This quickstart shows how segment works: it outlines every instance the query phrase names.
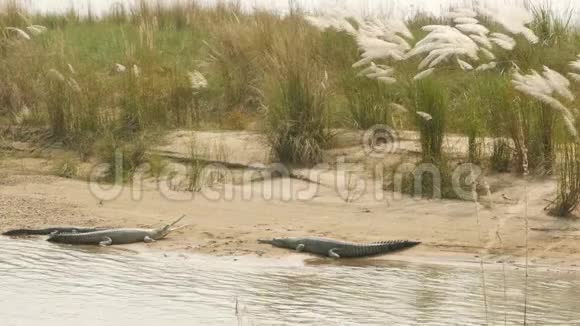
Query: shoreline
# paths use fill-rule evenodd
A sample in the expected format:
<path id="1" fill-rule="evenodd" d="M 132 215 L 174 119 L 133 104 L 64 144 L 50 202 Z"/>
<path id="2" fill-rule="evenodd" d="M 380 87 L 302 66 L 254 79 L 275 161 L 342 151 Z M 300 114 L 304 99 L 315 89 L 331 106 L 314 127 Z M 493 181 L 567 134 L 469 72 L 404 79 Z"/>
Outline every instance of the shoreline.
<path id="1" fill-rule="evenodd" d="M 38 174 L 12 173 L 4 176 L 0 188 L 0 230 L 54 226 L 153 227 L 185 214 L 184 223 L 192 226 L 177 231 L 166 239 L 152 244 L 139 243 L 120 247 L 127 250 L 210 255 L 220 257 L 248 257 L 273 259 L 336 264 L 308 255 L 257 243 L 257 239 L 292 236 L 318 236 L 358 242 L 366 242 L 405 239 L 422 241 L 422 245 L 400 252 L 363 260 L 364 265 L 398 261 L 414 263 L 463 264 L 478 266 L 483 254 L 485 266 L 503 265 L 522 268 L 525 254 L 522 209 L 521 203 L 495 205 L 494 210 L 481 207 L 480 218 L 483 247 L 479 242 L 473 202 L 441 200 L 417 200 L 405 198 L 387 203 L 375 203 L 363 200 L 359 203 L 345 203 L 329 192 L 323 192 L 311 201 L 283 201 L 277 198 L 266 200 L 256 198 L 250 201 L 237 200 L 214 202 L 199 198 L 186 202 L 167 201 L 151 186 L 143 192 L 143 198 L 136 203 L 128 192 L 109 202 L 99 202 L 90 192 L 86 182 Z M 558 219 L 546 215 L 541 208 L 547 193 L 551 191 L 546 183 L 530 184 L 529 221 L 529 268 L 568 271 L 577 271 L 580 264 L 580 244 L 573 240 L 580 236 L 575 219 Z M 353 260 L 340 260 L 339 264 L 359 264 Z M 503 244 L 497 243 L 496 232 L 501 232 Z"/>

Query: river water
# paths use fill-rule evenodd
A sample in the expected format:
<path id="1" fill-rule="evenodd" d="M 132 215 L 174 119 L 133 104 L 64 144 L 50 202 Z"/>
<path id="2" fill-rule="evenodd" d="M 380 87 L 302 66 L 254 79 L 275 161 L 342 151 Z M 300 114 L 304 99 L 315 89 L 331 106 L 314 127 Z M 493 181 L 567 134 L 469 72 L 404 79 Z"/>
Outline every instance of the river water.
<path id="1" fill-rule="evenodd" d="M 123 247 L 95 248 L 52 244 L 40 239 L 12 239 L 0 236 L 0 325 L 156 325 L 467 325 L 523 325 L 524 271 L 508 268 L 504 274 L 501 267 L 488 267 L 485 276 L 486 288 L 484 301 L 480 266 L 448 266 L 374 260 L 338 261 L 323 259 L 309 259 L 314 263 L 256 258 L 217 257 L 157 252 L 135 252 Z M 540 272 L 530 268 L 527 313 L 528 325 L 580 325 L 580 273 Z"/>

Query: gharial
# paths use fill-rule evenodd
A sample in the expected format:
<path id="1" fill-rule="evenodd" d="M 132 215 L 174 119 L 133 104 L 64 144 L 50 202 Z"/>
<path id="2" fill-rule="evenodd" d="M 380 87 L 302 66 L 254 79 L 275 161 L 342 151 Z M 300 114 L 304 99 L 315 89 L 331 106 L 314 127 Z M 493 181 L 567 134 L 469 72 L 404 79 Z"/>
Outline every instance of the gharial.
<path id="1" fill-rule="evenodd" d="M 357 243 L 317 237 L 292 237 L 288 238 L 275 238 L 271 240 L 258 240 L 259 243 L 266 243 L 277 247 L 291 249 L 301 252 L 307 252 L 319 255 L 335 258 L 347 258 L 364 257 L 380 255 L 412 247 L 421 243 L 417 241 L 400 240 L 366 243 Z"/>
<path id="2" fill-rule="evenodd" d="M 131 228 L 127 228 L 109 229 L 83 233 L 55 232 L 50 235 L 47 241 L 52 242 L 70 244 L 97 245 L 104 246 L 122 244 L 126 244 L 140 242 L 150 243 L 165 238 L 169 233 L 188 226 L 172 227 L 182 220 L 186 216 L 184 215 L 172 223 L 160 228 L 153 229 Z"/>

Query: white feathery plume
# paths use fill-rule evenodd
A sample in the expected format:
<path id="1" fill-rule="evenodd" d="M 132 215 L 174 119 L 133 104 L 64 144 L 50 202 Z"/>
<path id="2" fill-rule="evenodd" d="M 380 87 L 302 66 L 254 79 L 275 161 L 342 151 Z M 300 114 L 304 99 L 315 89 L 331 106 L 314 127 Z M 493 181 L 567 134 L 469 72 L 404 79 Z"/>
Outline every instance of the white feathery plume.
<path id="1" fill-rule="evenodd" d="M 545 66 L 544 65 L 544 70 L 543 74 L 545 79 L 555 92 L 565 98 L 571 101 L 575 98 L 571 91 L 569 89 L 570 85 L 570 81 L 565 77 L 559 73 Z"/>
<path id="2" fill-rule="evenodd" d="M 365 77 L 370 78 L 387 77 L 391 77 L 394 71 L 394 69 L 389 67 L 390 68 L 382 69 L 377 66 L 375 66 L 375 71 L 374 71 L 365 75 L 367 76 Z"/>
<path id="3" fill-rule="evenodd" d="M 42 32 L 46 31 L 47 29 L 48 28 L 42 25 L 31 25 L 28 27 L 33 27 L 33 28 Z"/>
<path id="4" fill-rule="evenodd" d="M 488 70 L 493 69 L 497 66 L 497 63 L 493 61 L 486 64 L 482 64 L 478 66 L 475 70 L 478 71 L 484 71 Z"/>
<path id="5" fill-rule="evenodd" d="M 484 35 L 489 33 L 489 31 L 485 26 L 478 24 L 458 24 L 454 27 L 464 33 L 479 34 L 484 34 Z"/>
<path id="6" fill-rule="evenodd" d="M 375 72 L 376 66 L 374 62 L 370 62 L 370 65 L 362 70 L 358 72 L 356 76 L 364 76 L 370 73 Z M 352 66 L 355 68 L 356 68 L 354 65 Z"/>
<path id="7" fill-rule="evenodd" d="M 114 66 L 114 68 L 115 72 L 120 73 L 124 73 L 126 71 L 126 67 L 124 65 L 117 63 Z"/>
<path id="8" fill-rule="evenodd" d="M 482 51 L 487 58 L 491 60 L 495 60 L 496 57 L 495 56 L 492 52 L 484 48 L 479 49 Z"/>
<path id="9" fill-rule="evenodd" d="M 561 102 L 554 98 L 550 96 L 541 93 L 533 94 L 527 93 L 531 96 L 537 99 L 553 108 L 561 113 L 566 126 L 571 134 L 575 137 L 577 137 L 578 133 L 576 128 L 574 124 L 575 119 L 574 117 L 568 108 L 564 106 Z"/>
<path id="10" fill-rule="evenodd" d="M 65 77 L 57 70 L 53 68 L 51 69 L 49 69 L 48 74 L 47 72 L 48 77 L 53 79 L 54 80 L 58 81 L 63 82 L 65 81 Z"/>
<path id="11" fill-rule="evenodd" d="M 579 83 L 580 83 L 580 74 L 576 73 L 575 73 L 570 72 L 570 73 L 566 74 L 575 81 Z"/>
<path id="12" fill-rule="evenodd" d="M 386 84 L 392 84 L 396 82 L 396 79 L 392 77 L 378 77 L 377 80 Z"/>
<path id="13" fill-rule="evenodd" d="M 420 72 L 413 77 L 414 80 L 420 80 L 425 78 L 432 74 L 434 70 L 434 68 L 430 68 L 425 70 L 421 72 Z"/>
<path id="14" fill-rule="evenodd" d="M 73 66 L 69 63 L 67 63 L 67 66 L 72 75 L 76 74 L 76 71 Z"/>
<path id="15" fill-rule="evenodd" d="M 29 40 L 31 39 L 29 35 L 26 32 L 19 28 L 11 27 L 5 27 L 6 30 L 9 30 L 15 32 L 18 37 L 22 39 Z"/>
<path id="16" fill-rule="evenodd" d="M 538 73 L 534 70 L 531 70 L 531 73 L 527 75 L 523 75 L 516 71 L 513 75 L 513 79 L 512 81 L 516 86 L 528 89 L 532 92 L 545 94 L 550 95 L 553 93 L 553 90 L 549 83 Z"/>
<path id="17" fill-rule="evenodd" d="M 392 19 L 385 21 L 372 17 L 364 20 L 361 18 L 358 19 L 359 25 L 359 30 L 355 35 L 358 46 L 362 53 L 361 59 L 352 65 L 353 68 L 358 68 L 369 64 L 371 65 L 357 74 L 364 75 L 370 78 L 375 78 L 380 81 L 387 84 L 391 84 L 397 81 L 392 76 L 393 69 L 389 67 L 382 67 L 374 64 L 372 60 L 379 59 L 390 59 L 398 61 L 406 58 L 406 52 L 412 48 L 404 37 L 409 38 L 413 38 L 413 36 L 403 21 Z"/>
<path id="18" fill-rule="evenodd" d="M 580 55 L 578 55 L 579 60 L 571 61 L 569 64 L 569 65 L 573 70 L 577 70 L 580 71 Z"/>
<path id="19" fill-rule="evenodd" d="M 484 34 L 470 34 L 469 37 L 476 42 L 481 45 L 488 49 L 490 49 L 492 48 L 492 44 L 489 38 Z"/>
<path id="20" fill-rule="evenodd" d="M 393 102 L 389 104 L 395 111 L 404 112 L 408 112 L 408 111 L 407 107 L 406 109 L 403 105 L 396 103 Z"/>
<path id="21" fill-rule="evenodd" d="M 200 71 L 195 70 L 192 72 L 188 72 L 188 75 L 190 80 L 191 88 L 195 90 L 203 89 L 208 87 L 208 83 L 206 79 Z"/>
<path id="22" fill-rule="evenodd" d="M 141 73 L 141 72 L 140 68 L 136 65 L 134 64 L 132 68 L 132 71 L 135 77 L 139 77 Z"/>
<path id="23" fill-rule="evenodd" d="M 477 24 L 480 22 L 476 19 L 471 17 L 458 17 L 453 19 L 454 23 L 459 24 Z"/>
<path id="24" fill-rule="evenodd" d="M 396 35 L 408 39 L 414 39 L 414 37 L 406 25 L 402 20 L 391 18 L 386 19 L 382 19 L 377 17 L 371 17 L 359 22 L 359 31 L 364 34 L 368 36 L 375 37 L 379 37 L 389 40 L 387 39 L 391 38 Z"/>
<path id="25" fill-rule="evenodd" d="M 511 37 L 505 34 L 501 33 L 492 33 L 491 36 L 490 40 L 500 47 L 506 50 L 513 50 L 513 49 L 516 45 L 516 41 Z"/>
<path id="26" fill-rule="evenodd" d="M 414 45 L 416 46 L 407 53 L 407 57 L 411 57 L 418 54 L 429 53 L 420 64 L 418 69 L 420 70 L 426 67 L 433 68 L 438 64 L 447 60 L 452 57 L 457 57 L 466 56 L 473 60 L 479 60 L 478 55 L 479 47 L 477 43 L 469 37 L 453 27 L 445 25 L 428 25 L 421 28 L 430 33 Z"/>
<path id="27" fill-rule="evenodd" d="M 429 114 L 425 112 L 421 111 L 417 111 L 416 114 L 425 120 L 428 121 L 432 120 L 432 116 Z"/>
<path id="28" fill-rule="evenodd" d="M 29 25 L 31 26 L 27 26 L 26 28 L 31 34 L 36 35 L 42 34 L 44 31 L 38 28 L 33 25 Z"/>
<path id="29" fill-rule="evenodd" d="M 355 34 L 356 32 L 355 28 L 345 19 L 341 17 L 325 16 L 306 16 L 305 18 L 308 23 L 317 28 L 324 31 L 329 28 L 333 28 L 339 31 L 344 31 L 351 34 Z"/>
<path id="30" fill-rule="evenodd" d="M 360 49 L 364 51 L 361 55 L 363 59 L 360 60 L 368 64 L 371 60 L 383 58 L 391 58 L 395 60 L 402 60 L 405 54 L 404 50 L 397 44 L 389 42 L 376 38 L 369 37 L 359 34 L 357 38 L 357 42 Z"/>
<path id="31" fill-rule="evenodd" d="M 385 59 L 402 60 L 405 58 L 405 54 L 411 47 L 407 41 L 403 37 L 412 38 L 412 35 L 406 26 L 402 21 L 394 20 L 390 20 L 386 23 L 376 18 L 370 18 L 360 23 L 359 31 L 356 35 L 357 44 L 362 53 L 362 59 L 353 65 L 353 67 L 360 67 L 369 63 L 373 60 L 387 58 Z"/>
<path id="32" fill-rule="evenodd" d="M 575 117 L 573 113 L 557 99 L 552 95 L 557 94 L 569 100 L 574 98 L 569 89 L 570 82 L 563 76 L 557 72 L 545 66 L 543 76 L 533 70 L 530 74 L 523 75 L 516 71 L 513 75 L 512 83 L 515 89 L 544 103 L 561 113 L 568 129 L 575 138 L 578 134 L 574 125 Z"/>
<path id="33" fill-rule="evenodd" d="M 530 28 L 526 28 L 522 30 L 521 33 L 531 44 L 534 44 L 538 42 L 539 40 L 539 39 Z"/>
<path id="34" fill-rule="evenodd" d="M 457 61 L 461 69 L 465 71 L 473 70 L 473 66 L 470 64 L 458 58 L 457 57 Z"/>
<path id="35" fill-rule="evenodd" d="M 480 14 L 487 17 L 501 25 L 512 34 L 522 34 L 529 42 L 533 44 L 538 42 L 538 37 L 525 25 L 533 22 L 533 15 L 528 10 L 521 6 L 510 5 L 504 4 L 494 7 L 487 5 L 478 7 L 477 9 Z"/>

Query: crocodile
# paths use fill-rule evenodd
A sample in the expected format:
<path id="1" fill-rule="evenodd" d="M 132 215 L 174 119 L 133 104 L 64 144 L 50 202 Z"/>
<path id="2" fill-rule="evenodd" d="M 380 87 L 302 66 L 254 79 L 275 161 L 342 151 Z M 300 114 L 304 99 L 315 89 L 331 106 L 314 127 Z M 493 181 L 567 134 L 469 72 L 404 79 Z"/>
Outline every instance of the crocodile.
<path id="1" fill-rule="evenodd" d="M 105 246 L 121 244 L 126 244 L 140 242 L 150 243 L 165 238 L 169 233 L 187 226 L 172 227 L 185 217 L 184 215 L 174 222 L 163 227 L 154 229 L 132 228 L 128 228 L 108 229 L 85 233 L 57 232 L 53 232 L 46 241 L 58 243 L 86 245 L 96 245 Z"/>
<path id="2" fill-rule="evenodd" d="M 2 235 L 9 236 L 17 236 L 40 235 L 48 235 L 55 232 L 62 233 L 83 233 L 99 231 L 108 229 L 109 228 L 91 227 L 86 227 L 62 226 L 64 227 L 53 227 L 41 229 L 15 229 L 4 232 Z"/>
<path id="3" fill-rule="evenodd" d="M 418 245 L 420 242 L 416 241 L 400 240 L 366 243 L 361 243 L 349 242 L 325 238 L 315 237 L 291 237 L 289 238 L 275 238 L 271 240 L 258 240 L 259 243 L 263 243 L 270 244 L 274 246 L 282 248 L 293 249 L 299 252 L 307 252 L 333 258 L 348 258 L 365 257 L 385 254 L 391 252 L 400 250 Z"/>

